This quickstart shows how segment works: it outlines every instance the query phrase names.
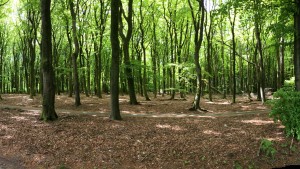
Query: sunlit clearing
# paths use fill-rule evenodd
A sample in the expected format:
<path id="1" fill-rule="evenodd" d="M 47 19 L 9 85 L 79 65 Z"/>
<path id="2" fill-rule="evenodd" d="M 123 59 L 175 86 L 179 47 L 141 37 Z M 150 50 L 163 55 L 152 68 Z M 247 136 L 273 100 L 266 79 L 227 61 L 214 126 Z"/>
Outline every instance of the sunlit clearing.
<path id="1" fill-rule="evenodd" d="M 140 113 L 138 114 L 133 111 L 122 111 L 123 115 L 124 114 L 137 115 L 135 116 L 140 115 L 144 115 L 146 113 Z"/>
<path id="2" fill-rule="evenodd" d="M 223 105 L 230 105 L 231 103 L 227 101 L 223 102 L 211 102 L 209 101 L 205 103 L 210 104 Z"/>
<path id="3" fill-rule="evenodd" d="M 122 125 L 116 124 L 114 124 L 110 127 L 115 128 L 124 128 L 124 126 Z"/>
<path id="4" fill-rule="evenodd" d="M 268 109 L 267 108 L 262 106 L 258 106 L 260 107 L 257 107 L 257 109 L 264 110 Z"/>
<path id="5" fill-rule="evenodd" d="M 20 113 L 23 115 L 28 115 L 35 116 L 40 114 L 38 110 L 32 110 L 24 113 Z"/>
<path id="6" fill-rule="evenodd" d="M 129 102 L 129 100 L 127 99 L 119 99 L 119 101 L 120 103 L 125 102 Z"/>
<path id="7" fill-rule="evenodd" d="M 46 158 L 45 155 L 39 154 L 35 154 L 33 158 L 32 158 L 35 162 L 40 163 L 42 163 L 45 159 Z"/>
<path id="8" fill-rule="evenodd" d="M 172 126 L 167 124 L 163 125 L 159 124 L 155 126 L 158 128 L 169 129 L 177 131 L 180 131 L 185 130 L 183 129 L 179 126 L 178 125 Z"/>
<path id="9" fill-rule="evenodd" d="M 2 137 L 5 139 L 12 139 L 14 137 L 10 135 Z"/>
<path id="10" fill-rule="evenodd" d="M 263 125 L 275 123 L 273 121 L 269 121 L 257 120 L 243 120 L 240 122 L 244 123 L 256 125 Z"/>
<path id="11" fill-rule="evenodd" d="M 17 120 L 18 121 L 24 121 L 28 120 L 28 119 L 22 116 L 14 116 L 10 118 Z"/>
<path id="12" fill-rule="evenodd" d="M 270 138 L 271 137 L 267 138 L 264 138 L 270 141 L 283 141 L 286 139 L 283 137 L 274 137 Z M 260 140 L 263 138 L 256 138 L 256 140 Z"/>
<path id="13" fill-rule="evenodd" d="M 0 125 L 0 129 L 3 130 L 7 130 L 9 128 L 5 125 Z"/>
<path id="14" fill-rule="evenodd" d="M 214 135 L 218 136 L 222 134 L 219 132 L 214 131 L 210 130 L 206 130 L 202 132 L 205 134 Z"/>

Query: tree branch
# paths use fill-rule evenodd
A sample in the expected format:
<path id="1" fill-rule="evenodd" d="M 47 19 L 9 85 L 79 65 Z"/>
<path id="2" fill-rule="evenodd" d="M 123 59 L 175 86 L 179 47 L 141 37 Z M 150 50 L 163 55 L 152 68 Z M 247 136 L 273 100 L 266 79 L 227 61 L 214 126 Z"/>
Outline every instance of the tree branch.
<path id="1" fill-rule="evenodd" d="M 256 66 L 256 63 L 254 63 L 246 59 L 237 52 L 235 52 L 236 55 L 241 58 L 248 63 Z M 219 42 L 228 47 L 231 49 L 232 49 L 232 46 L 229 45 L 224 42 L 217 40 L 215 41 Z"/>
<path id="2" fill-rule="evenodd" d="M 5 5 L 10 1 L 8 0 L 2 4 L 0 4 L 0 7 Z"/>

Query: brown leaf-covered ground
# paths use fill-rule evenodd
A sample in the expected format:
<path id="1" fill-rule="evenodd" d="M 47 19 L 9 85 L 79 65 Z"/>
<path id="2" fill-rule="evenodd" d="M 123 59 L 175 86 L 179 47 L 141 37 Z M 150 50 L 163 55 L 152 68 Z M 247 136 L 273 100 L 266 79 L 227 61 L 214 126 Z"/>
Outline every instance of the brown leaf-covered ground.
<path id="1" fill-rule="evenodd" d="M 279 123 L 274 123 L 268 116 L 269 108 L 256 101 L 249 101 L 242 96 L 238 97 L 236 104 L 230 104 L 230 100 L 215 98 L 212 103 L 203 98 L 200 105 L 208 112 L 192 112 L 188 110 L 191 106 L 193 96 L 188 96 L 186 100 L 181 99 L 169 100 L 167 96 L 159 96 L 151 101 L 145 101 L 140 97 L 140 105 L 133 106 L 128 104 L 128 96 L 120 96 L 120 102 L 123 121 L 112 121 L 108 119 L 109 109 L 109 96 L 104 94 L 102 98 L 81 96 L 82 105 L 78 107 L 73 106 L 74 98 L 70 98 L 65 95 L 56 96 L 56 109 L 59 116 L 57 121 L 47 123 L 39 120 L 41 97 L 37 96 L 31 100 L 27 95 L 13 94 L 4 94 L 0 103 L 0 168 L 85 168 L 90 169 L 101 168 L 165 168 L 236 168 L 240 167 L 247 168 L 270 168 L 296 164 L 300 165 L 300 143 L 284 137 L 283 128 Z M 277 152 L 273 158 L 260 151 L 261 139 L 271 140 Z"/>

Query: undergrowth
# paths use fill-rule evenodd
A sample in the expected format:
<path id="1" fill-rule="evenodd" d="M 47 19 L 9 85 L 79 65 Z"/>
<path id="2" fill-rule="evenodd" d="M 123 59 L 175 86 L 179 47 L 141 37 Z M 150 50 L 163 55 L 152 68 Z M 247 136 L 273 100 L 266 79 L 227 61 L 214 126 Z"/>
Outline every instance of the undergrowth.
<path id="1" fill-rule="evenodd" d="M 271 106 L 271 111 L 269 115 L 272 117 L 275 122 L 276 122 L 280 121 L 285 127 L 285 132 L 287 136 L 295 138 L 300 141 L 300 92 L 295 91 L 294 87 L 289 86 L 285 86 L 274 93 L 274 99 L 268 102 Z"/>

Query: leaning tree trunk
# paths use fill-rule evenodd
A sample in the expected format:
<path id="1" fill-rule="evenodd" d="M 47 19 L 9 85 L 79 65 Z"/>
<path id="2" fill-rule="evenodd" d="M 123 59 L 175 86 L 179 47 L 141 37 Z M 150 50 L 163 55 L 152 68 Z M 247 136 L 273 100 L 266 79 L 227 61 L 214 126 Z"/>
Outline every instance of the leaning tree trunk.
<path id="1" fill-rule="evenodd" d="M 52 120 L 50 121 L 57 119 L 58 117 L 55 111 L 55 86 L 54 79 L 55 77 L 53 68 L 52 63 L 52 51 L 51 30 L 51 14 L 50 12 L 51 0 L 41 0 L 42 27 L 41 29 L 42 31 L 42 45 L 41 54 L 42 52 L 41 59 L 41 64 L 43 76 L 43 94 L 42 111 L 41 120 L 47 121 Z"/>

